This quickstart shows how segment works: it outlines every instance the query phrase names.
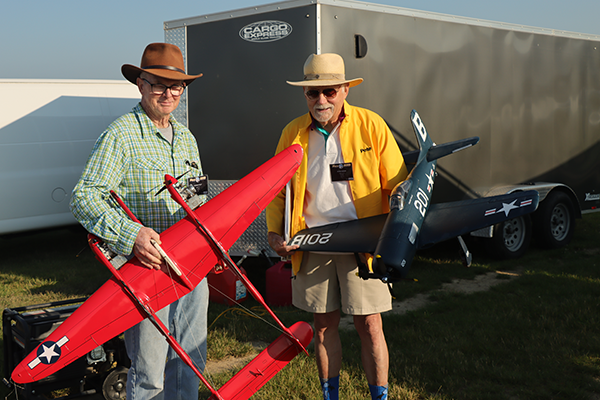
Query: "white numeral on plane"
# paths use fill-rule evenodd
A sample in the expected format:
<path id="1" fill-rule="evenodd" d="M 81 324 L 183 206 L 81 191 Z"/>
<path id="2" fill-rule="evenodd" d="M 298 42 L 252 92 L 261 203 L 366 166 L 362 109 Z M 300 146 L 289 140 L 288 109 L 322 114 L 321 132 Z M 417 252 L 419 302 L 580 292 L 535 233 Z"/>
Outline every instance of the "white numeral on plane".
<path id="1" fill-rule="evenodd" d="M 298 246 L 307 244 L 312 245 L 319 244 L 323 245 L 327 243 L 333 234 L 334 233 L 324 233 L 320 234 L 316 233 L 317 234 L 302 235 L 298 235 L 294 237 L 292 243 L 290 243 L 290 246 L 298 245 Z"/>
<path id="2" fill-rule="evenodd" d="M 421 214 L 424 218 L 425 216 L 429 201 L 429 199 L 427 195 L 422 189 L 423 188 L 419 188 L 416 197 L 414 204 L 417 209 Z"/>

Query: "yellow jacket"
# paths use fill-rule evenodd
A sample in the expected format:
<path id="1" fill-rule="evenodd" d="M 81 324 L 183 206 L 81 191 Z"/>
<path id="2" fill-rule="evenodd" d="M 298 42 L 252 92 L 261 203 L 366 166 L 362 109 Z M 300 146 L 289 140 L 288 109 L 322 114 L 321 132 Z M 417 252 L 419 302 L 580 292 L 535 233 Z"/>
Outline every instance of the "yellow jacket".
<path id="1" fill-rule="evenodd" d="M 344 162 L 352 162 L 354 180 L 350 181 L 351 191 L 358 218 L 364 218 L 384 213 L 389 211 L 388 197 L 392 189 L 409 175 L 399 148 L 384 120 L 377 114 L 369 110 L 352 106 L 345 102 L 344 107 L 345 117 L 342 122 L 339 134 Z M 292 120 L 283 130 L 276 151 L 278 153 L 293 144 L 299 143 L 305 151 L 300 167 L 291 179 L 292 200 L 291 225 L 290 237 L 306 227 L 303 212 L 304 197 L 307 178 L 307 154 L 310 126 L 312 121 L 309 113 Z M 266 208 L 267 229 L 284 237 L 285 189 Z M 296 252 L 292 257 L 292 266 L 295 275 L 299 271 L 302 259 L 302 252 Z"/>

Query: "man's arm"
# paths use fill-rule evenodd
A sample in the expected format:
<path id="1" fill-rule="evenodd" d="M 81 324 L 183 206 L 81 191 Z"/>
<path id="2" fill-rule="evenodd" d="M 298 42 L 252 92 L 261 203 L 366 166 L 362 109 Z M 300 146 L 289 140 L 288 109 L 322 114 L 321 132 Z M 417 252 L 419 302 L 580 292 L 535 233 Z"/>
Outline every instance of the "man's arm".
<path id="1" fill-rule="evenodd" d="M 286 188 L 285 186 L 271 202 L 266 208 L 266 219 L 269 236 L 269 243 L 273 249 L 277 252 L 277 249 L 273 247 L 270 240 L 271 234 L 278 235 L 281 239 L 284 235 L 284 228 Z M 287 126 L 283 132 L 279 140 L 275 153 L 275 155 L 279 153 L 289 146 L 289 143 L 285 139 Z M 276 243 L 279 243 L 278 239 Z"/>
<path id="2" fill-rule="evenodd" d="M 88 231 L 99 237 L 118 253 L 127 255 L 132 253 L 135 241 L 142 226 L 128 218 L 125 214 L 112 199 L 110 195 L 110 190 L 117 190 L 126 170 L 128 162 L 127 157 L 113 134 L 106 130 L 99 138 L 94 147 L 79 181 L 73 191 L 70 204 L 73 215 L 84 227 Z"/>
<path id="3" fill-rule="evenodd" d="M 268 232 L 268 241 L 271 248 L 280 256 L 284 257 L 292 255 L 299 246 L 288 246 L 284 239 L 285 235 L 285 224 L 286 196 L 291 196 L 290 204 L 292 208 L 294 202 L 293 183 L 295 178 L 292 178 L 292 182 L 284 187 L 266 208 L 266 216 Z M 310 123 L 310 116 L 307 114 L 289 123 L 283 130 L 277 146 L 275 154 L 277 154 L 295 143 L 303 144 L 297 140 L 299 133 L 299 127 L 306 126 Z M 293 214 L 292 210 L 288 211 Z M 287 191 L 289 187 L 290 192 Z"/>
<path id="4" fill-rule="evenodd" d="M 380 140 L 380 173 L 382 190 L 386 196 L 390 194 L 394 187 L 408 176 L 408 171 L 399 147 L 390 130 L 386 123 L 381 119 L 382 126 L 381 130 L 382 134 Z"/>

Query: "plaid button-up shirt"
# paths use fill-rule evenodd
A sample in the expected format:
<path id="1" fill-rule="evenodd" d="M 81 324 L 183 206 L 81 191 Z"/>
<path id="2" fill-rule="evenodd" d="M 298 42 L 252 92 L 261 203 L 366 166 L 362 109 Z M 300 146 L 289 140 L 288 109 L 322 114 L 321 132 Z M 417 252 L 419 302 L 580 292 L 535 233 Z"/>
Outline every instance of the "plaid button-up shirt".
<path id="1" fill-rule="evenodd" d="M 196 140 L 190 131 L 171 116 L 170 121 L 173 128 L 173 139 L 171 144 L 163 137 L 144 111 L 139 103 L 133 110 L 114 121 L 101 135 L 95 144 L 79 181 L 73 191 L 71 201 L 71 210 L 78 221 L 90 232 L 101 238 L 116 252 L 127 255 L 132 253 L 134 243 L 141 226 L 130 219 L 110 196 L 110 190 L 114 190 L 144 225 L 161 233 L 185 216 L 184 210 L 172 199 L 166 190 L 155 196 L 163 185 L 165 173 L 176 177 L 189 171 L 181 180 L 203 174 Z"/>

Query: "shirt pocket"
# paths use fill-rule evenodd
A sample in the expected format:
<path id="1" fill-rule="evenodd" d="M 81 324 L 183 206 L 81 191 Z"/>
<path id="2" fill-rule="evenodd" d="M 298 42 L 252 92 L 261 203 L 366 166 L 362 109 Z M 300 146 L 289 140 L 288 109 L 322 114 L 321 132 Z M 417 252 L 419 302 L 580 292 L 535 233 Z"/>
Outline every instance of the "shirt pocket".
<path id="1" fill-rule="evenodd" d="M 130 172 L 130 179 L 132 186 L 137 187 L 137 192 L 149 194 L 151 192 L 160 189 L 164 183 L 164 178 L 165 174 L 169 173 L 169 163 L 165 160 L 158 158 L 154 159 L 145 157 L 136 157 L 133 161 L 132 168 Z"/>

